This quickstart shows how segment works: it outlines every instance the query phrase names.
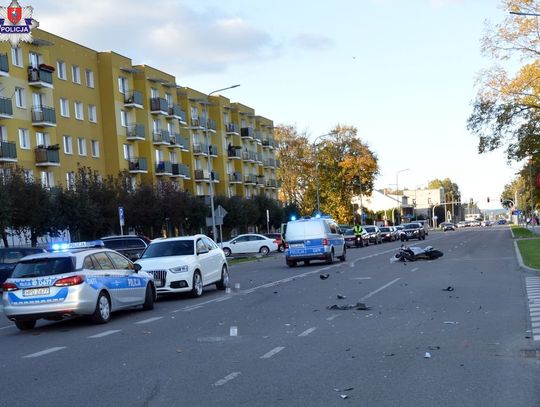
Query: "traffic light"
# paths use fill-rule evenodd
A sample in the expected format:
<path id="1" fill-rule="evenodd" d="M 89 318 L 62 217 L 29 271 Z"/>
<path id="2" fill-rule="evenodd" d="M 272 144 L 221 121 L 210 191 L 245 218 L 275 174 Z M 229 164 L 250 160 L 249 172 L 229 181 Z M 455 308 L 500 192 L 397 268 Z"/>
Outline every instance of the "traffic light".
<path id="1" fill-rule="evenodd" d="M 489 203 L 490 202 L 490 198 L 488 196 L 487 198 L 487 202 Z"/>

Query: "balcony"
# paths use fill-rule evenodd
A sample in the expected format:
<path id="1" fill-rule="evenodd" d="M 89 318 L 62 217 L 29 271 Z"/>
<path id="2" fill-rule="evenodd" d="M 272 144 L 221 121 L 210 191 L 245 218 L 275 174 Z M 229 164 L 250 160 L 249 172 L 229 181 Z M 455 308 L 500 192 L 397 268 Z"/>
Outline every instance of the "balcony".
<path id="1" fill-rule="evenodd" d="M 263 162 L 262 154 L 257 152 L 256 154 L 255 152 L 255 161 L 258 163 L 262 164 Z"/>
<path id="2" fill-rule="evenodd" d="M 142 140 L 143 142 L 145 139 L 145 128 L 143 124 L 132 124 L 127 126 L 127 130 L 126 137 L 127 135 L 127 140 L 132 141 Z"/>
<path id="3" fill-rule="evenodd" d="M 272 138 L 268 138 L 266 139 L 262 139 L 262 145 L 271 149 L 273 149 L 276 145 L 276 144 Z"/>
<path id="4" fill-rule="evenodd" d="M 29 85 L 34 87 L 41 88 L 53 88 L 53 76 L 54 68 L 41 64 L 38 69 L 32 66 L 28 67 L 28 79 Z"/>
<path id="5" fill-rule="evenodd" d="M 233 159 L 241 159 L 242 157 L 241 148 L 242 147 L 238 148 L 234 146 L 230 146 L 227 150 L 227 154 L 228 158 Z"/>
<path id="6" fill-rule="evenodd" d="M 165 130 L 158 130 L 153 132 L 152 144 L 157 145 L 170 145 L 170 136 L 171 138 L 169 131 Z"/>
<path id="7" fill-rule="evenodd" d="M 13 118 L 13 114 L 12 101 L 10 98 L 0 97 L 0 119 L 8 119 Z"/>
<path id="8" fill-rule="evenodd" d="M 257 176 L 256 178 L 256 182 L 257 186 L 261 187 L 265 186 L 265 181 L 264 176 Z"/>
<path id="9" fill-rule="evenodd" d="M 127 92 L 124 96 L 124 107 L 127 108 L 136 108 L 143 109 L 143 97 L 141 92 L 139 91 L 134 90 L 130 92 Z"/>
<path id="10" fill-rule="evenodd" d="M 169 139 L 169 143 L 167 146 L 167 147 L 172 148 L 182 148 L 182 146 L 183 138 L 177 133 L 170 133 Z"/>
<path id="11" fill-rule="evenodd" d="M 167 116 L 168 114 L 169 108 L 167 100 L 163 98 L 155 97 L 157 98 L 150 98 L 150 112 L 151 114 L 162 115 Z"/>
<path id="12" fill-rule="evenodd" d="M 268 179 L 270 180 L 266 180 L 266 187 L 269 188 L 273 189 L 277 188 L 277 181 L 274 179 Z"/>
<path id="13" fill-rule="evenodd" d="M 270 159 L 264 159 L 263 164 L 264 167 L 273 168 L 276 166 L 276 160 L 272 158 L 268 158 Z"/>
<path id="14" fill-rule="evenodd" d="M 55 109 L 50 107 L 42 106 L 32 106 L 32 125 L 38 127 L 56 127 Z"/>
<path id="15" fill-rule="evenodd" d="M 173 176 L 186 178 L 190 178 L 189 169 L 189 167 L 184 164 L 179 163 L 176 163 L 172 164 L 172 172 Z"/>
<path id="16" fill-rule="evenodd" d="M 162 176 L 167 175 L 171 176 L 173 175 L 171 162 L 167 161 L 161 161 L 156 164 L 156 176 Z"/>
<path id="17" fill-rule="evenodd" d="M 0 144 L 0 162 L 17 162 L 17 156 L 16 143 L 14 142 L 1 141 Z"/>
<path id="18" fill-rule="evenodd" d="M 228 175 L 229 179 L 229 183 L 234 184 L 238 184 L 242 183 L 243 179 L 242 178 L 242 174 L 239 172 L 234 172 L 229 174 Z"/>
<path id="19" fill-rule="evenodd" d="M 212 119 L 208 119 L 207 122 L 207 129 L 211 132 L 215 133 L 217 128 L 216 121 Z"/>
<path id="20" fill-rule="evenodd" d="M 255 141 L 259 144 L 261 144 L 262 136 L 261 137 L 261 132 L 257 130 L 258 131 L 254 131 L 254 137 Z"/>
<path id="21" fill-rule="evenodd" d="M 243 127 L 245 128 L 241 128 L 241 137 L 244 139 L 253 139 L 254 135 L 254 133 L 253 128 L 249 127 Z"/>
<path id="22" fill-rule="evenodd" d="M 209 174 L 207 170 L 197 169 L 194 172 L 194 177 L 195 181 L 208 181 L 210 177 L 209 178 Z"/>
<path id="23" fill-rule="evenodd" d="M 204 122 L 198 118 L 191 118 L 190 125 L 190 129 L 204 129 Z"/>
<path id="24" fill-rule="evenodd" d="M 251 151 L 245 151 L 242 153 L 242 157 L 244 161 L 254 162 L 256 158 L 256 153 Z"/>
<path id="25" fill-rule="evenodd" d="M 0 54 L 0 76 L 5 77 L 11 76 L 9 74 L 9 65 L 8 54 L 6 53 L 4 54 Z"/>
<path id="26" fill-rule="evenodd" d="M 140 157 L 134 157 L 127 159 L 128 163 L 128 167 L 129 173 L 135 174 L 138 173 L 146 173 L 148 172 L 148 168 L 146 158 Z"/>
<path id="27" fill-rule="evenodd" d="M 225 126 L 225 130 L 227 135 L 239 135 L 239 127 L 237 124 L 233 123 L 227 123 Z"/>
<path id="28" fill-rule="evenodd" d="M 206 143 L 196 143 L 194 144 L 193 145 L 193 155 L 206 156 L 208 152 L 208 148 Z"/>
<path id="29" fill-rule="evenodd" d="M 41 147 L 35 148 L 35 158 L 36 166 L 40 167 L 51 166 L 60 166 L 59 157 L 59 150 L 56 148 L 47 147 L 49 148 Z"/>
<path id="30" fill-rule="evenodd" d="M 249 174 L 244 176 L 244 182 L 245 184 L 249 184 L 256 185 L 257 181 L 257 176 L 253 174 Z"/>
<path id="31" fill-rule="evenodd" d="M 177 119 L 183 124 L 187 123 L 186 122 L 186 114 L 181 108 L 179 105 L 170 105 L 172 106 L 168 106 L 168 110 L 167 119 Z"/>

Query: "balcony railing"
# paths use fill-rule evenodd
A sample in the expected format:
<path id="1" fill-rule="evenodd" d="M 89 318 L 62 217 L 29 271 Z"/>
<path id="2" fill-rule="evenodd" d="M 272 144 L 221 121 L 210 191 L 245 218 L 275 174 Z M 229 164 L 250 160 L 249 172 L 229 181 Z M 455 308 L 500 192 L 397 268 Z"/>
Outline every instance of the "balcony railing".
<path id="1" fill-rule="evenodd" d="M 257 176 L 256 179 L 256 184 L 260 186 L 264 186 L 265 184 L 264 176 Z"/>
<path id="2" fill-rule="evenodd" d="M 233 147 L 227 149 L 227 154 L 229 158 L 238 158 L 240 159 L 242 154 L 240 149 L 237 149 Z"/>
<path id="3" fill-rule="evenodd" d="M 0 118 L 10 118 L 13 116 L 13 112 L 12 101 L 10 98 L 0 97 Z"/>
<path id="4" fill-rule="evenodd" d="M 168 106 L 168 113 L 167 117 L 170 118 L 175 118 L 181 121 L 181 122 L 185 122 L 186 120 L 186 114 L 181 108 L 179 105 L 170 105 L 172 106 Z"/>
<path id="5" fill-rule="evenodd" d="M 212 119 L 208 119 L 207 122 L 207 126 L 208 130 L 215 131 L 216 131 L 217 128 L 216 121 Z"/>
<path id="6" fill-rule="evenodd" d="M 194 178 L 196 181 L 199 180 L 209 180 L 208 170 L 197 169 L 194 172 Z"/>
<path id="7" fill-rule="evenodd" d="M 148 170 L 147 162 L 146 158 L 140 157 L 133 157 L 128 159 L 127 158 L 129 172 L 136 173 L 146 173 Z"/>
<path id="8" fill-rule="evenodd" d="M 59 150 L 57 149 L 39 147 L 35 149 L 35 161 L 37 166 L 59 165 Z"/>
<path id="9" fill-rule="evenodd" d="M 142 92 L 135 90 L 128 92 L 125 94 L 124 101 L 124 106 L 127 107 L 138 107 L 142 108 L 143 106 L 143 99 Z"/>
<path id="10" fill-rule="evenodd" d="M 186 165 L 181 163 L 176 163 L 172 164 L 172 174 L 176 176 L 181 176 L 185 178 L 190 178 L 189 169 L 190 168 Z"/>
<path id="11" fill-rule="evenodd" d="M 253 128 L 249 127 L 243 127 L 245 128 L 241 128 L 241 137 L 244 138 L 252 139 L 253 137 L 254 132 Z"/>
<path id="12" fill-rule="evenodd" d="M 252 174 L 249 174 L 244 176 L 244 183 L 249 184 L 256 184 L 257 182 L 257 176 Z"/>
<path id="13" fill-rule="evenodd" d="M 170 144 L 170 140 L 171 136 L 169 132 L 170 131 L 164 130 L 153 131 L 153 144 Z"/>
<path id="14" fill-rule="evenodd" d="M 39 87 L 47 87 L 52 88 L 53 80 L 53 71 L 49 69 L 45 69 L 41 67 L 37 68 L 30 66 L 28 69 L 28 77 L 29 85 Z"/>
<path id="15" fill-rule="evenodd" d="M 0 161 L 8 161 L 14 162 L 12 161 L 17 161 L 17 156 L 16 143 L 14 142 L 1 141 L 0 144 Z"/>
<path id="16" fill-rule="evenodd" d="M 256 153 L 251 151 L 245 151 L 242 153 L 242 157 L 244 161 L 255 161 L 256 159 Z"/>
<path id="17" fill-rule="evenodd" d="M 150 98 L 150 112 L 153 114 L 158 114 L 167 115 L 168 113 L 168 108 L 169 106 L 167 100 L 163 98 L 155 97 L 157 98 Z"/>
<path id="18" fill-rule="evenodd" d="M 262 163 L 263 161 L 262 154 L 260 153 L 255 153 L 255 161 L 259 163 Z"/>
<path id="19" fill-rule="evenodd" d="M 275 142 L 272 138 L 262 139 L 262 145 L 265 146 L 272 148 L 276 147 L 276 143 Z"/>
<path id="20" fill-rule="evenodd" d="M 264 159 L 263 164 L 266 167 L 275 167 L 276 164 L 275 159 L 270 158 L 268 159 Z"/>
<path id="21" fill-rule="evenodd" d="M 32 107 L 32 125 L 40 127 L 56 127 L 56 122 L 55 109 L 50 107 L 42 106 L 37 105 Z"/>
<path id="22" fill-rule="evenodd" d="M 270 180 L 266 180 L 266 187 L 272 188 L 276 188 L 277 186 L 277 181 L 274 179 L 268 179 Z"/>
<path id="23" fill-rule="evenodd" d="M 197 143 L 193 144 L 193 154 L 200 155 L 207 155 L 208 151 L 208 148 L 206 143 Z"/>
<path id="24" fill-rule="evenodd" d="M 262 138 L 261 136 L 261 132 L 257 130 L 255 131 L 254 132 L 254 139 L 260 143 Z"/>
<path id="25" fill-rule="evenodd" d="M 239 172 L 235 172 L 228 174 L 230 183 L 242 183 L 243 179 L 242 178 L 242 174 Z"/>
<path id="26" fill-rule="evenodd" d="M 127 126 L 127 139 L 130 140 L 145 140 L 145 126 L 142 124 L 132 124 Z"/>
<path id="27" fill-rule="evenodd" d="M 239 126 L 235 123 L 227 123 L 225 127 L 226 127 L 226 133 L 233 133 L 238 134 L 239 132 Z"/>
<path id="28" fill-rule="evenodd" d="M 4 54 L 0 54 L 0 76 L 7 76 L 9 73 L 9 65 L 8 54 L 6 53 Z"/>
<path id="29" fill-rule="evenodd" d="M 156 164 L 156 175 L 172 175 L 172 165 L 170 161 L 161 161 Z"/>

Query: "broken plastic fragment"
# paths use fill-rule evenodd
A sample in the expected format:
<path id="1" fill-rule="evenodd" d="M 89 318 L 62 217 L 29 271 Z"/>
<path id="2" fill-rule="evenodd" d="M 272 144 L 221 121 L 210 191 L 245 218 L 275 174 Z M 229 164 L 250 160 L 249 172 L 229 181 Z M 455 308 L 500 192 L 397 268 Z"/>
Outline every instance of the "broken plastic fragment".
<path id="1" fill-rule="evenodd" d="M 329 278 L 330 275 L 328 273 L 327 273 L 320 274 L 319 278 L 323 280 Z"/>
<path id="2" fill-rule="evenodd" d="M 348 395 L 342 394 L 339 396 L 343 399 L 347 399 L 348 397 Z"/>
<path id="3" fill-rule="evenodd" d="M 425 352 L 424 358 L 431 358 L 431 354 L 429 352 Z"/>
<path id="4" fill-rule="evenodd" d="M 352 309 L 357 310 L 369 310 L 372 308 L 367 306 L 366 305 L 366 304 L 359 302 L 355 303 L 357 304 L 351 304 L 340 306 L 335 304 L 330 306 L 325 307 L 329 310 L 348 310 Z"/>
<path id="5" fill-rule="evenodd" d="M 452 286 L 448 286 L 447 288 L 441 290 L 446 291 L 454 291 L 454 288 Z"/>
<path id="6" fill-rule="evenodd" d="M 337 295 L 337 299 L 346 299 L 347 297 L 343 295 L 339 294 Z"/>

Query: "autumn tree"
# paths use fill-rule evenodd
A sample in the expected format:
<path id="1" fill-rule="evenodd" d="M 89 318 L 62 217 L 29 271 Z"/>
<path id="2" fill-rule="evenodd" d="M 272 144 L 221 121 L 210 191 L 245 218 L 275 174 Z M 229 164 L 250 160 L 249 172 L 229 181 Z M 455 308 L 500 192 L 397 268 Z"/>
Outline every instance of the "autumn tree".
<path id="1" fill-rule="evenodd" d="M 539 18 L 525 14 L 540 14 L 539 2 L 528 0 L 503 0 L 502 4 L 507 16 L 502 22 L 494 26 L 488 26 L 482 45 L 483 53 L 498 62 L 521 60 L 521 67 L 515 72 L 510 72 L 500 64 L 482 72 L 480 76 L 480 88 L 476 99 L 473 104 L 473 111 L 468 120 L 468 128 L 479 138 L 478 151 L 483 153 L 504 147 L 509 161 L 520 161 L 526 158 L 531 159 L 534 173 L 538 173 L 540 166 L 540 35 Z M 538 190 L 535 190 L 537 203 L 539 198 Z M 524 14 L 510 14 L 511 12 Z"/>

